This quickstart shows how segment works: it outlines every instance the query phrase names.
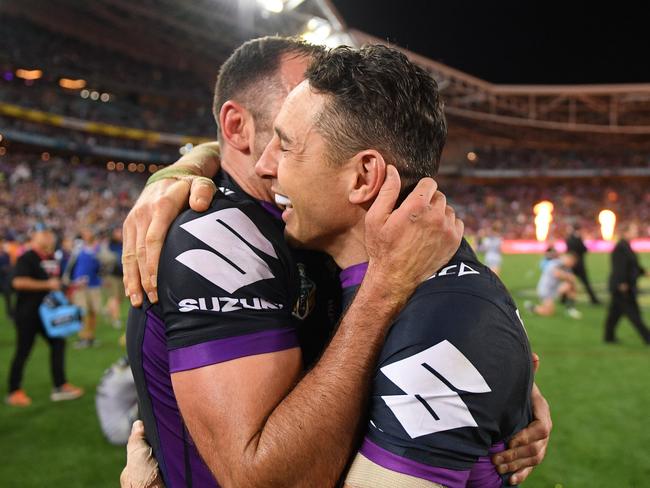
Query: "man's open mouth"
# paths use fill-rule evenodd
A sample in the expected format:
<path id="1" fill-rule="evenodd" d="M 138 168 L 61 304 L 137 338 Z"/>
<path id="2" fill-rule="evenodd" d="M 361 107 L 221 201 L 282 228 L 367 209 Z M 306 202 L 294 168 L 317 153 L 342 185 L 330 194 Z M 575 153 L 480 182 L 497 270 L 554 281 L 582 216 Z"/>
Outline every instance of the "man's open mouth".
<path id="1" fill-rule="evenodd" d="M 283 210 L 287 208 L 292 208 L 292 204 L 290 199 L 287 196 L 276 193 L 275 194 L 275 203 Z"/>

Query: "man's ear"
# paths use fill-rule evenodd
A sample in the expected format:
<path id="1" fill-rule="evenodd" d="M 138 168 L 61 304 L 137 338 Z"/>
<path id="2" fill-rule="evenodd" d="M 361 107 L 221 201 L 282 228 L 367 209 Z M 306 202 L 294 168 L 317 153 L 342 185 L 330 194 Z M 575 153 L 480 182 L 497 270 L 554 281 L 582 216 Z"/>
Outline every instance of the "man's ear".
<path id="1" fill-rule="evenodd" d="M 224 141 L 242 153 L 248 154 L 250 150 L 252 136 L 251 129 L 252 118 L 250 114 L 243 106 L 232 100 L 229 100 L 222 105 L 219 116 L 219 123 Z"/>
<path id="2" fill-rule="evenodd" d="M 349 202 L 357 205 L 370 204 L 374 201 L 386 177 L 386 163 L 382 155 L 377 150 L 365 150 L 356 154 L 352 159 L 353 168 L 355 169 L 355 180 L 349 194 Z"/>

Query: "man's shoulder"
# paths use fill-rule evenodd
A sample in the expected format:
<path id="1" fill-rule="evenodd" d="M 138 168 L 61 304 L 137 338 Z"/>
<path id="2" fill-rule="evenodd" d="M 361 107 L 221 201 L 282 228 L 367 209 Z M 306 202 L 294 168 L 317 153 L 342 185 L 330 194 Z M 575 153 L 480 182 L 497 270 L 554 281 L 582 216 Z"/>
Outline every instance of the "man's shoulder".
<path id="1" fill-rule="evenodd" d="M 430 277 L 421 285 L 417 288 L 413 296 L 414 299 L 437 293 L 452 293 L 483 297 L 488 299 L 493 298 L 499 298 L 509 295 L 503 284 L 492 270 L 481 262 L 471 253 L 458 254 L 448 263 Z"/>
<path id="2" fill-rule="evenodd" d="M 290 252 L 285 242 L 281 224 L 262 208 L 257 201 L 246 198 L 236 198 L 232 195 L 218 193 L 213 200 L 208 210 L 201 213 L 188 209 L 181 213 L 173 223 L 166 238 L 165 248 L 179 249 L 193 247 L 197 240 L 208 246 L 219 243 L 219 246 L 239 246 L 243 245 L 274 258 L 278 258 L 278 252 L 284 254 Z"/>
<path id="3" fill-rule="evenodd" d="M 454 337 L 462 342 L 471 341 L 480 334 L 505 335 L 510 336 L 512 331 L 516 332 L 512 338 L 522 345 L 526 340 L 526 334 L 516 304 L 507 289 L 495 274 L 486 266 L 469 256 L 462 256 L 457 260 L 453 260 L 425 282 L 417 289 L 398 318 L 399 328 L 405 330 L 403 335 L 428 341 Z"/>

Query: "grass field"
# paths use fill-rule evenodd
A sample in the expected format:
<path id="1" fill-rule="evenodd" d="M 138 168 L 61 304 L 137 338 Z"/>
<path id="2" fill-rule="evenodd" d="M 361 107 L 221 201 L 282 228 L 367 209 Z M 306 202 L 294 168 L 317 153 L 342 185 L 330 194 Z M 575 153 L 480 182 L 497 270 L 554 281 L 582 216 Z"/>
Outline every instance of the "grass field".
<path id="1" fill-rule="evenodd" d="M 551 405 L 554 423 L 552 438 L 545 462 L 525 483 L 526 487 L 572 488 L 577 487 L 639 488 L 650 486 L 650 349 L 644 345 L 625 319 L 619 329 L 620 345 L 604 345 L 601 339 L 606 306 L 592 307 L 583 296 L 578 306 L 585 316 L 580 320 L 569 319 L 561 312 L 554 318 L 541 318 L 522 313 L 534 350 L 542 357 L 537 381 Z M 48 398 L 51 386 L 48 365 L 48 349 L 42 340 L 38 341 L 26 368 L 24 386 L 34 401 L 32 407 L 18 410 L 0 404 L 0 487 L 116 487 L 125 456 L 123 448 L 109 445 L 102 437 L 94 409 L 94 389 L 103 371 L 125 352 L 117 343 L 121 332 L 102 324 L 97 332 L 102 345 L 90 350 L 67 349 L 68 380 L 85 388 L 87 395 L 73 402 L 51 403 Z M 532 298 L 537 276 L 539 256 L 507 256 L 504 263 L 503 278 L 521 307 L 525 298 Z M 5 383 L 13 351 L 14 330 L 0 309 L 0 378 Z M 600 297 L 606 300 L 605 281 L 609 263 L 607 255 L 590 255 L 587 264 Z M 645 320 L 650 323 L 650 278 L 640 283 L 645 292 L 641 298 Z M 645 265 L 650 269 L 650 255 L 642 255 Z"/>

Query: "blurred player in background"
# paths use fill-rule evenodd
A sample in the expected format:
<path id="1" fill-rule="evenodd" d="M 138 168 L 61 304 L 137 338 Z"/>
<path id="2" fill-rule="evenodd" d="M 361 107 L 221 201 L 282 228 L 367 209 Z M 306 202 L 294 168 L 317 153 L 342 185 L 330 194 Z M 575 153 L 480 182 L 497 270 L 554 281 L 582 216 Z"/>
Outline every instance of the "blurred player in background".
<path id="1" fill-rule="evenodd" d="M 96 338 L 96 331 L 98 316 L 101 311 L 101 279 L 100 274 L 101 264 L 99 258 L 100 247 L 95 230 L 89 227 L 84 227 L 81 232 L 83 244 L 69 263 L 71 281 L 73 288 L 73 303 L 82 309 L 84 316 L 84 327 L 79 333 L 79 339 L 73 346 L 78 349 L 84 349 L 95 345 Z"/>
<path id="2" fill-rule="evenodd" d="M 580 233 L 580 229 L 579 225 L 575 224 L 571 226 L 570 233 L 566 240 L 567 250 L 576 256 L 576 262 L 572 269 L 573 273 L 583 284 L 592 304 L 597 305 L 601 303 L 593 290 L 588 278 L 585 263 L 585 256 L 588 251 Z"/>
<path id="3" fill-rule="evenodd" d="M 503 240 L 500 234 L 501 226 L 500 222 L 497 221 L 492 224 L 486 234 L 481 240 L 479 244 L 479 251 L 484 253 L 484 262 L 496 275 L 500 274 L 503 259 L 502 256 L 502 244 Z"/>
<path id="4" fill-rule="evenodd" d="M 111 257 L 104 260 L 104 272 L 103 279 L 105 286 L 107 298 L 106 303 L 106 308 L 113 327 L 117 329 L 121 328 L 122 324 L 121 317 L 121 306 L 124 300 L 123 273 L 121 261 L 122 255 L 122 231 L 121 227 L 115 227 L 111 232 L 107 242 L 105 243 L 104 254 Z"/>
<path id="5" fill-rule="evenodd" d="M 559 299 L 562 304 L 566 307 L 566 312 L 571 318 L 578 319 L 582 317 L 582 313 L 575 308 L 576 288 L 576 278 L 571 270 L 577 259 L 574 253 L 568 252 L 547 261 L 542 270 L 542 274 L 537 285 L 536 292 L 542 303 L 535 305 L 530 301 L 525 302 L 526 309 L 533 313 L 543 316 L 551 316 L 555 314 L 555 302 Z"/>
<path id="6" fill-rule="evenodd" d="M 626 316 L 639 333 L 646 344 L 650 344 L 650 332 L 642 319 L 638 301 L 638 295 L 637 282 L 640 277 L 645 275 L 646 271 L 640 264 L 637 256 L 631 247 L 630 241 L 638 237 L 638 228 L 636 224 L 631 223 L 623 226 L 623 234 L 617 243 L 611 255 L 611 273 L 609 279 L 609 287 L 611 295 L 611 299 L 605 324 L 605 335 L 604 339 L 606 343 L 616 343 L 615 331 L 621 317 Z"/>

